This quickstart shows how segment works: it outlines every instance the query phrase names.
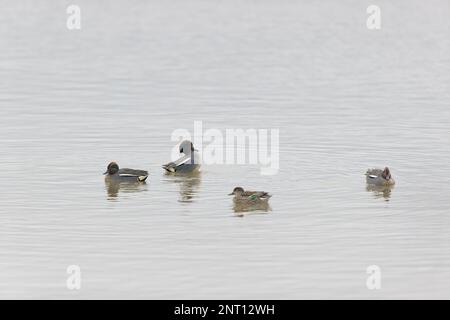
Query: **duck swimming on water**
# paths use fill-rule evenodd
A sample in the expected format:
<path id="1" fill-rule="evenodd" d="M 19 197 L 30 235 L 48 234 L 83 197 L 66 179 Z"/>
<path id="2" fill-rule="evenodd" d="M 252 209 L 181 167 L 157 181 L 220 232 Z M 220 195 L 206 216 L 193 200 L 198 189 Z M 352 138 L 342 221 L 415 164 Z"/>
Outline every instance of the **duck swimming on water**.
<path id="1" fill-rule="evenodd" d="M 198 151 L 194 147 L 193 143 L 189 140 L 185 140 L 180 143 L 179 150 L 180 154 L 184 154 L 179 159 L 173 162 L 170 162 L 162 166 L 166 171 L 168 173 L 192 173 L 200 171 L 200 157 Z"/>
<path id="2" fill-rule="evenodd" d="M 241 187 L 235 187 L 232 193 L 228 194 L 230 195 L 234 195 L 234 201 L 250 201 L 255 202 L 268 201 L 271 196 L 269 193 L 262 191 L 246 191 Z"/>
<path id="3" fill-rule="evenodd" d="M 120 169 L 118 164 L 115 162 L 111 162 L 108 166 L 106 172 L 104 173 L 106 181 L 121 182 L 145 182 L 148 177 L 148 172 L 144 170 L 138 170 L 126 168 Z"/>
<path id="4" fill-rule="evenodd" d="M 368 184 L 380 186 L 392 186 L 395 184 L 395 180 L 393 179 L 389 168 L 385 166 L 384 170 L 380 169 L 368 169 L 365 175 L 366 175 L 366 180 Z"/>

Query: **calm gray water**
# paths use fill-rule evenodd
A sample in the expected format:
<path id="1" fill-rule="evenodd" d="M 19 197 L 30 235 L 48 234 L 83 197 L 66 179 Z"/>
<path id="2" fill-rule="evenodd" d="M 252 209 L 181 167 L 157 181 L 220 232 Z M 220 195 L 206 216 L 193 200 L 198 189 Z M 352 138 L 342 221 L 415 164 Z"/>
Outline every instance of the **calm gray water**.
<path id="1" fill-rule="evenodd" d="M 75 1 L 81 8 L 81 30 L 69 31 L 66 27 L 66 1 L 11 1 L 1 0 L 0 25 L 0 298 L 234 298 L 450 298 L 450 90 L 449 9 L 447 0 L 419 1 L 375 1 L 381 7 L 382 27 L 376 31 L 366 29 L 367 8 L 373 1 L 156 1 Z M 179 128 L 193 129 L 194 121 L 203 121 L 204 129 L 251 128 L 275 128 L 280 130 L 280 169 L 277 175 L 263 176 L 256 165 L 205 165 L 200 178 L 188 179 L 165 176 L 160 165 L 170 160 L 172 130 Z M 228 193 L 237 185 L 272 192 L 271 211 L 236 216 Z M 124 166 L 150 170 L 147 185 L 108 191 L 101 174 L 112 159 Z M 364 172 L 368 167 L 389 165 L 398 184 L 390 194 L 366 190 Z M 368 291 L 366 268 L 374 264 L 381 268 L 382 289 Z M 81 291 L 66 288 L 68 265 L 79 265 L 82 273 Z"/>

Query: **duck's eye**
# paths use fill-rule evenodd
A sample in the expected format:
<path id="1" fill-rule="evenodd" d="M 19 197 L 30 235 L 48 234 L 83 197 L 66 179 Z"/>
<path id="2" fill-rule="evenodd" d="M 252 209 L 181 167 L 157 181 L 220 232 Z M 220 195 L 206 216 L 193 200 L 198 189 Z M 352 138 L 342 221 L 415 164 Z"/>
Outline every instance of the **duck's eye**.
<path id="1" fill-rule="evenodd" d="M 183 148 L 180 148 L 180 153 L 183 153 Z"/>

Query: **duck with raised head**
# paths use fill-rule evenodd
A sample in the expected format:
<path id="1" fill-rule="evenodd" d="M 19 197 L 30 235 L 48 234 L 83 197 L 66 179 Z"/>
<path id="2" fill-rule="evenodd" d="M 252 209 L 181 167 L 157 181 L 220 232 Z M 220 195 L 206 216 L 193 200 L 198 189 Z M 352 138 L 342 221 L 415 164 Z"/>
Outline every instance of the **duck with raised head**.
<path id="1" fill-rule="evenodd" d="M 104 173 L 106 181 L 121 182 L 145 182 L 148 177 L 148 172 L 144 170 L 138 170 L 126 168 L 120 169 L 118 164 L 115 162 L 111 162 L 108 166 L 106 172 Z"/>
<path id="2" fill-rule="evenodd" d="M 194 173 L 200 171 L 200 157 L 198 151 L 194 147 L 193 143 L 189 140 L 185 140 L 181 142 L 179 147 L 179 151 L 182 156 L 177 160 L 173 162 L 168 163 L 162 166 L 166 171 L 168 173 Z"/>
<path id="3" fill-rule="evenodd" d="M 366 173 L 366 180 L 368 184 L 370 184 L 380 186 L 392 186 L 395 184 L 395 180 L 393 179 L 389 168 L 385 166 L 384 170 L 382 169 L 368 169 Z"/>

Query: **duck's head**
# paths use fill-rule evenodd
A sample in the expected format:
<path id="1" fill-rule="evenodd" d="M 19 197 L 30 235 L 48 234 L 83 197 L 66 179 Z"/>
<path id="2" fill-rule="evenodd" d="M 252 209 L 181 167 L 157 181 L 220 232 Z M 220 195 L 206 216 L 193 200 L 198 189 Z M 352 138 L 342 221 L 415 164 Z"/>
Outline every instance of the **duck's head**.
<path id="1" fill-rule="evenodd" d="M 239 196 L 244 193 L 244 189 L 241 187 L 235 187 L 232 193 L 228 194 L 230 195 L 234 195 Z"/>
<path id="2" fill-rule="evenodd" d="M 197 151 L 194 147 L 192 142 L 188 140 L 183 140 L 185 141 L 182 141 L 179 147 L 179 152 L 187 155 L 193 153 L 191 152 Z"/>
<path id="3" fill-rule="evenodd" d="M 106 175 L 113 175 L 119 172 L 119 167 L 117 163 L 116 162 L 112 162 L 108 164 L 107 171 L 103 174 Z"/>
<path id="4" fill-rule="evenodd" d="M 382 177 L 386 180 L 390 180 L 392 178 L 391 175 L 390 171 L 388 167 L 385 167 L 382 173 Z"/>

